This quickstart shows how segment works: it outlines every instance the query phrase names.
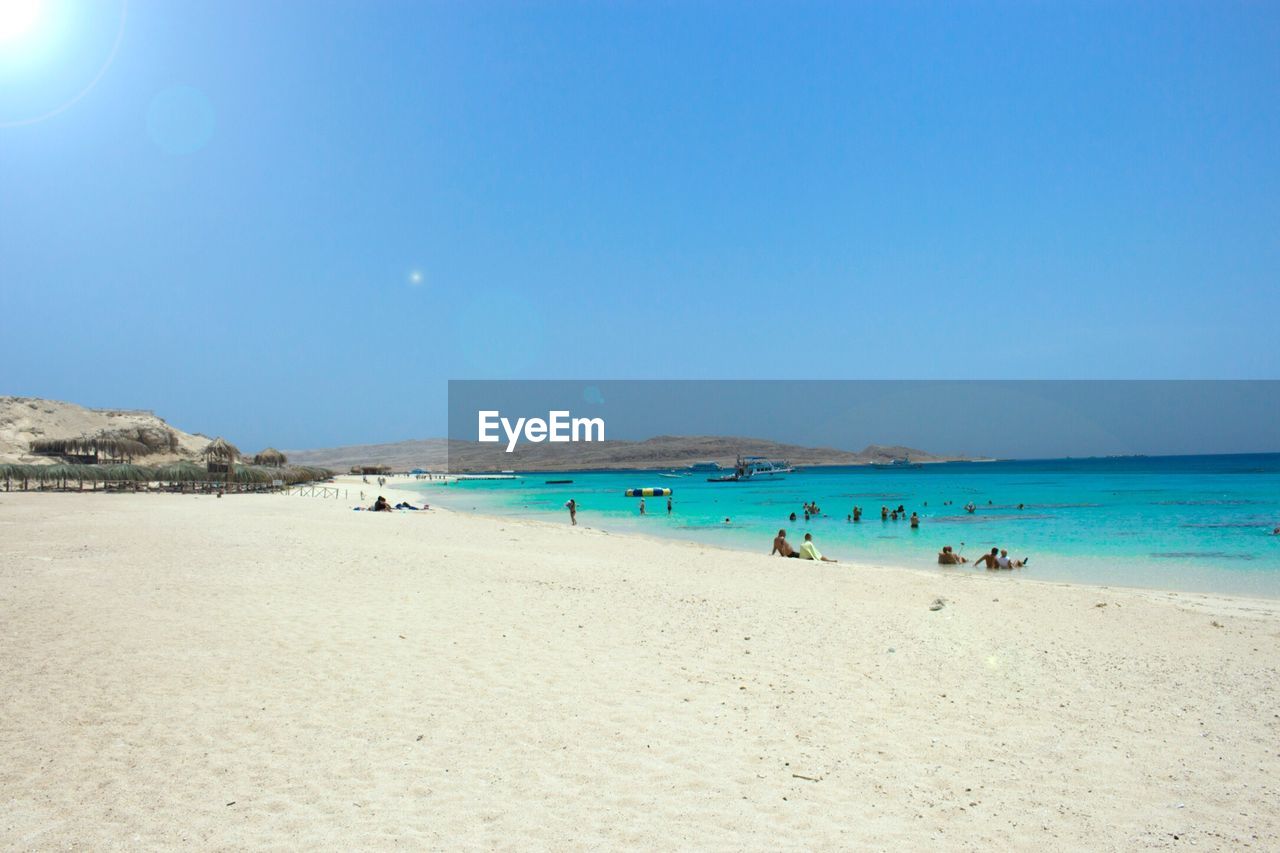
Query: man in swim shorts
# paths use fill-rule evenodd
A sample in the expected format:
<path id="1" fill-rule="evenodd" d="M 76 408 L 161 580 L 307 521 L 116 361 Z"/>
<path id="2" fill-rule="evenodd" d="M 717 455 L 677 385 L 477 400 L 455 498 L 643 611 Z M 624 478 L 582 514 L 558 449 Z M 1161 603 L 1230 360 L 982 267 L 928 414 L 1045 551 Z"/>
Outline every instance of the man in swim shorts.
<path id="1" fill-rule="evenodd" d="M 786 529 L 780 529 L 773 542 L 773 547 L 769 555 L 777 554 L 784 557 L 795 558 L 799 556 L 786 539 Z"/>

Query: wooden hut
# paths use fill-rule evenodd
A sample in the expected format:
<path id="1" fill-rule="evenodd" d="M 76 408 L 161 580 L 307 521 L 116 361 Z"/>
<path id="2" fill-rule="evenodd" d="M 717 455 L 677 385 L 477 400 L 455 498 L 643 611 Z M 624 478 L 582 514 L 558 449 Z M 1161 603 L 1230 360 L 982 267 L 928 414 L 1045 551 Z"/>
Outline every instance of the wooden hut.
<path id="1" fill-rule="evenodd" d="M 202 454 L 206 462 L 206 470 L 209 475 L 216 475 L 210 479 L 227 480 L 233 471 L 233 465 L 241 455 L 239 449 L 221 437 L 216 437 L 203 449 Z"/>

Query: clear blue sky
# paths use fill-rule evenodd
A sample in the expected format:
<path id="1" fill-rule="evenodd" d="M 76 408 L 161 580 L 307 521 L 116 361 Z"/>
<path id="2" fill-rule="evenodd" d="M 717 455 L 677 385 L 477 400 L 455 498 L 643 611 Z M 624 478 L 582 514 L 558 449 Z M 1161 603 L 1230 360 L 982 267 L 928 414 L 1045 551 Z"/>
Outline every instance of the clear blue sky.
<path id="1" fill-rule="evenodd" d="M 446 379 L 544 377 L 687 378 L 1275 378 L 1280 353 L 1280 5 L 1267 3 L 542 3 L 172 2 L 132 0 L 115 56 L 95 86 L 58 115 L 14 126 L 83 92 L 115 40 L 120 5 L 46 1 L 47 24 L 63 28 L 34 49 L 41 25 L 0 53 L 0 155 L 0 392 L 154 409 L 183 428 L 224 434 L 247 448 L 318 446 L 444 434 Z"/>

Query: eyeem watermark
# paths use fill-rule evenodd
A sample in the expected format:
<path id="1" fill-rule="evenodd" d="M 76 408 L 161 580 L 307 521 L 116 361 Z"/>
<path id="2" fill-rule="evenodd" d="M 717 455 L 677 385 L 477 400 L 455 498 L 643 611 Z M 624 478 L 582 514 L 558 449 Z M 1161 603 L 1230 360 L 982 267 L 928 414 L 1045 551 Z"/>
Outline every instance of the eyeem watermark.
<path id="1" fill-rule="evenodd" d="M 555 410 L 548 412 L 548 418 L 518 418 L 513 422 L 496 410 L 480 410 L 478 414 L 478 441 L 484 443 L 497 443 L 501 441 L 499 429 L 506 435 L 506 452 L 512 452 L 521 439 L 534 443 L 548 441 L 553 443 L 586 442 L 602 442 L 605 438 L 605 426 L 603 418 L 591 418 L 573 417 L 569 410 Z"/>

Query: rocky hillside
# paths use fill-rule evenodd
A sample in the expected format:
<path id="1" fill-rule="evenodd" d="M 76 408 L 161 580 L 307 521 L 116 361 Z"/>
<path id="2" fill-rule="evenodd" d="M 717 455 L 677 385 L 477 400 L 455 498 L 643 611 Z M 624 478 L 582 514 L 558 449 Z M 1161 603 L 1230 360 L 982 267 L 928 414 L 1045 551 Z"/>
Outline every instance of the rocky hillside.
<path id="1" fill-rule="evenodd" d="M 198 455 L 210 439 L 202 435 L 188 433 L 174 427 L 152 412 L 133 410 L 93 409 L 66 402 L 24 397 L 0 396 L 0 462 L 53 463 L 58 460 L 47 456 L 33 455 L 30 451 L 31 442 L 36 440 L 71 438 L 105 433 L 139 442 L 153 450 L 144 457 L 148 464 L 161 463 Z"/>

